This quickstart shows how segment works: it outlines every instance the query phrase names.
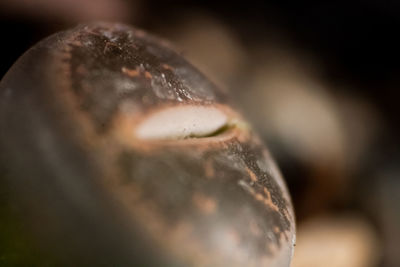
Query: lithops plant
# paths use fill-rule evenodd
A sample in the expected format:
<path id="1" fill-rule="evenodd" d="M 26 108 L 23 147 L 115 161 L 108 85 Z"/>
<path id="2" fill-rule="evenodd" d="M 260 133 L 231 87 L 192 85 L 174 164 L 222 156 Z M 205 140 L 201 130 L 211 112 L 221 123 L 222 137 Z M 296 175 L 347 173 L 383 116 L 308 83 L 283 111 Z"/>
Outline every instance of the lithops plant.
<path id="1" fill-rule="evenodd" d="M 2 266 L 19 264 L 50 266 L 289 266 L 295 239 L 294 215 L 288 193 L 279 172 L 267 150 L 242 117 L 232 107 L 226 95 L 191 65 L 166 42 L 127 25 L 104 23 L 93 23 L 79 26 L 73 29 L 50 36 L 26 52 L 10 69 L 0 84 L 0 202 L 1 226 L 0 262 Z"/>

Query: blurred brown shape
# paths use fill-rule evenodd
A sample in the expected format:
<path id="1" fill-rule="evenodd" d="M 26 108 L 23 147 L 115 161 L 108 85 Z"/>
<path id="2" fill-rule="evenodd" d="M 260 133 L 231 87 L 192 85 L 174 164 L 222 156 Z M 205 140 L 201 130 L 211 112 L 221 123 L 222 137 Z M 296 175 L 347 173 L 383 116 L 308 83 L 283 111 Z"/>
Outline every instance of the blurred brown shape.
<path id="1" fill-rule="evenodd" d="M 74 23 L 85 21 L 98 20 L 113 20 L 126 21 L 133 13 L 137 1 L 109 0 L 2 0 L 0 3 L 1 10 L 8 12 L 4 15 L 11 16 L 25 16 L 42 18 L 53 19 L 65 22 Z"/>
<path id="2" fill-rule="evenodd" d="M 235 90 L 237 101 L 252 120 L 255 127 L 261 133 L 264 140 L 275 145 L 274 153 L 283 155 L 281 160 L 293 162 L 302 166 L 304 173 L 298 173 L 296 169 L 291 176 L 283 171 L 290 183 L 301 185 L 302 189 L 294 188 L 294 197 L 298 218 L 302 219 L 308 216 L 319 212 L 323 212 L 337 204 L 345 203 L 350 197 L 351 188 L 355 173 L 360 167 L 360 159 L 368 149 L 376 133 L 378 117 L 373 107 L 359 96 L 348 95 L 337 92 L 335 87 L 323 79 L 318 60 L 300 49 L 295 48 L 287 41 L 278 38 L 261 44 L 252 52 L 251 61 L 256 63 L 247 71 L 246 89 L 242 84 Z"/>
<path id="3" fill-rule="evenodd" d="M 192 11 L 183 12 L 185 15 L 171 23 L 161 25 L 161 29 L 162 35 L 165 35 L 176 44 L 179 48 L 183 50 L 185 57 L 189 59 L 192 63 L 215 82 L 226 87 L 229 85 L 241 69 L 246 57 L 244 49 L 233 29 L 229 25 L 224 23 L 216 17 L 205 13 Z"/>
<path id="4" fill-rule="evenodd" d="M 298 228 L 297 241 L 292 267 L 365 267 L 376 266 L 380 255 L 380 249 L 378 240 L 375 232 L 365 219 L 353 215 L 343 216 L 331 216 L 325 217 L 317 217 L 309 220 Z"/>

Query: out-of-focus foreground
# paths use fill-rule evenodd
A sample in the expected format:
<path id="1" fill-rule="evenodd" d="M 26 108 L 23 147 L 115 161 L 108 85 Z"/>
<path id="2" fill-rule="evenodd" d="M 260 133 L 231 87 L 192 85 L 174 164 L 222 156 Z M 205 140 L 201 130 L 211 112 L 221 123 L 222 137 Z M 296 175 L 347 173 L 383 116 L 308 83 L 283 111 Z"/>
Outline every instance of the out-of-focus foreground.
<path id="1" fill-rule="evenodd" d="M 47 35 L 80 22 L 94 20 L 109 20 L 126 22 L 170 40 L 180 49 L 189 60 L 231 95 L 240 109 L 249 118 L 276 158 L 290 189 L 297 216 L 297 244 L 292 267 L 334 266 L 349 267 L 400 267 L 400 175 L 399 108 L 396 88 L 400 86 L 400 72 L 397 31 L 400 25 L 400 3 L 393 1 L 383 3 L 379 1 L 312 1 L 291 3 L 276 1 L 250 1 L 240 4 L 210 1 L 70 0 L 1 0 L 0 5 L 0 24 L 2 35 L 0 72 L 1 76 L 26 49 Z"/>

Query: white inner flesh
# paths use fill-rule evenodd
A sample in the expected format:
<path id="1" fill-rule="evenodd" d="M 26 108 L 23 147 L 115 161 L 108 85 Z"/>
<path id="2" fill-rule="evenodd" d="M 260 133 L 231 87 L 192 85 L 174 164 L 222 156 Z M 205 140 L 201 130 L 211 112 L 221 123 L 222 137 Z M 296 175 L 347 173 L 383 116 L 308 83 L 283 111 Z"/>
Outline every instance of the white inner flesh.
<path id="1" fill-rule="evenodd" d="M 208 106 L 181 106 L 166 108 L 155 113 L 149 116 L 147 119 L 140 123 L 136 129 L 136 137 L 140 139 L 156 140 L 159 139 L 163 140 L 170 139 L 183 139 L 191 137 L 202 137 L 210 135 L 225 126 L 228 122 L 227 116 L 217 108 Z"/>

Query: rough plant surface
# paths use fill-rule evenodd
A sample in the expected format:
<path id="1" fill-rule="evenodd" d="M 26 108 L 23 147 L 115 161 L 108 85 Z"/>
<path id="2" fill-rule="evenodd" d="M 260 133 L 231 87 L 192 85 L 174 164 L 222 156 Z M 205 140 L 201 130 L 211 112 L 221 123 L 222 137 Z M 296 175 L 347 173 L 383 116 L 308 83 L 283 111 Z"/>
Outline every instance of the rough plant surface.
<path id="1" fill-rule="evenodd" d="M 233 110 L 225 94 L 187 62 L 165 42 L 134 28 L 118 24 L 96 23 L 81 26 L 49 37 L 32 48 L 19 59 L 5 76 L 0 85 L 0 234 L 7 237 L 0 241 L 0 266 L 13 264 L 86 266 L 100 263 L 113 266 L 289 266 L 293 250 L 295 235 L 294 216 L 288 193 L 279 172 L 266 149 L 239 114 Z M 210 113 L 209 120 L 196 118 L 196 114 L 201 111 Z M 177 117 L 154 120 L 155 113 Z M 152 130 L 143 133 L 143 125 L 150 125 L 157 134 L 151 136 Z M 197 110 L 184 116 L 179 115 L 180 110 Z M 191 115 L 198 125 L 189 125 Z M 169 112 L 174 108 L 179 112 Z"/>

